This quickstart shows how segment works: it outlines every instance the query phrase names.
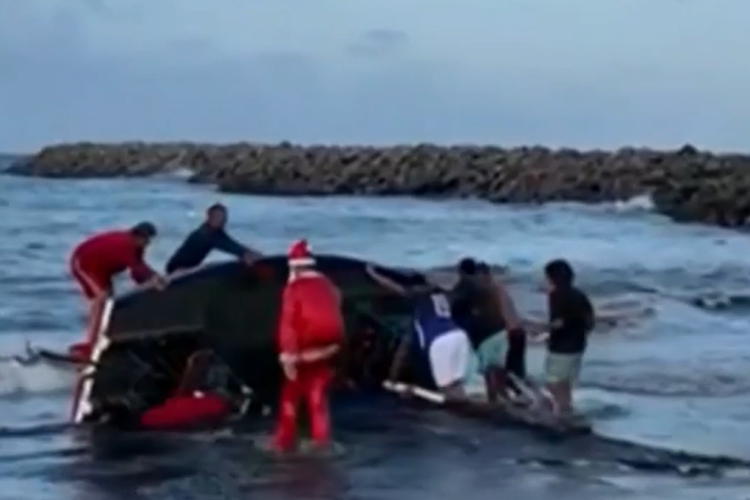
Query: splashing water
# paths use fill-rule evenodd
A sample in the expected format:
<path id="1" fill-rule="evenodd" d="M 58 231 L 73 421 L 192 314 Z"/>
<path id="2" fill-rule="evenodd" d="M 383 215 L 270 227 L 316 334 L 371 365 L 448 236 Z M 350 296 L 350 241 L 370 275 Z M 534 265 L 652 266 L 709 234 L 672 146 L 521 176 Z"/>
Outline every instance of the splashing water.
<path id="1" fill-rule="evenodd" d="M 43 364 L 38 364 L 31 366 L 24 366 L 14 361 L 0 361 L 0 397 L 15 396 L 38 395 L 70 391 L 75 381 L 75 376 L 72 371 L 58 368 Z"/>

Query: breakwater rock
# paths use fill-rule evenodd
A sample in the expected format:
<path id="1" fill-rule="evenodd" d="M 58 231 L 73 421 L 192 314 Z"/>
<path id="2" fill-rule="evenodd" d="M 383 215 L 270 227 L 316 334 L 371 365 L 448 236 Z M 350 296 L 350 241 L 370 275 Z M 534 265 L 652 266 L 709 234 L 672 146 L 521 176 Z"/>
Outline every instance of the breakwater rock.
<path id="1" fill-rule="evenodd" d="M 701 151 L 689 145 L 673 151 L 627 148 L 611 151 L 583 151 L 537 147 L 454 146 L 446 147 L 427 144 L 386 147 L 349 146 L 301 146 L 285 143 L 274 145 L 247 144 L 214 145 L 187 143 L 150 144 L 144 143 L 103 144 L 81 143 L 47 147 L 28 159 L 11 166 L 10 173 L 50 177 L 102 177 L 150 175 L 178 169 L 191 169 L 193 182 L 215 183 L 222 191 L 257 194 L 308 195 L 354 194 L 477 197 L 500 203 L 539 203 L 551 201 L 595 202 L 628 199 L 641 194 L 650 194 L 661 212 L 681 221 L 700 221 L 730 227 L 750 226 L 750 155 L 728 154 L 719 155 Z"/>

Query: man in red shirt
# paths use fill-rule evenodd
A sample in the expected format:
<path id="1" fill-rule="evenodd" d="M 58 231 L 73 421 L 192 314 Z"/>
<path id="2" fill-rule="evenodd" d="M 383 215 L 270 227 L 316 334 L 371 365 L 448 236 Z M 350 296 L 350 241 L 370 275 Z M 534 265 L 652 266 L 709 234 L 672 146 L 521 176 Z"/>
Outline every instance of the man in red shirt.
<path id="1" fill-rule="evenodd" d="M 71 355 L 87 358 L 95 332 L 95 324 L 102 308 L 113 291 L 112 278 L 122 272 L 129 269 L 133 281 L 139 284 L 155 286 L 160 289 L 166 286 L 167 281 L 144 262 L 143 255 L 150 242 L 157 234 L 156 227 L 151 222 L 142 222 L 128 230 L 110 231 L 97 234 L 86 239 L 75 248 L 70 259 L 70 271 L 80 286 L 84 296 L 89 305 L 88 336 L 86 343 L 71 346 Z"/>
<path id="2" fill-rule="evenodd" d="M 330 423 L 327 391 L 334 374 L 330 359 L 337 353 L 344 338 L 344 322 L 341 310 L 341 297 L 338 288 L 328 279 L 315 269 L 315 261 L 305 240 L 299 240 L 291 246 L 288 254 L 289 264 L 289 280 L 283 293 L 281 314 L 278 335 L 279 359 L 283 369 L 285 379 L 281 394 L 278 421 L 273 443 L 275 450 L 282 452 L 288 451 L 296 444 L 297 410 L 301 398 L 306 400 L 309 416 L 311 438 L 316 447 L 326 447 L 330 440 Z"/>

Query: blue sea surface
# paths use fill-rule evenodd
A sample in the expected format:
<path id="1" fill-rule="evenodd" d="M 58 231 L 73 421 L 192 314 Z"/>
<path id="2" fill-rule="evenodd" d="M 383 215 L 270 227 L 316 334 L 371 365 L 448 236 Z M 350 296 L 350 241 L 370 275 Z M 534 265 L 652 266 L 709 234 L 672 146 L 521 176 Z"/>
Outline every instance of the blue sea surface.
<path id="1" fill-rule="evenodd" d="M 128 180 L 48 180 L 0 175 L 0 355 L 22 352 L 25 342 L 61 349 L 82 336 L 82 303 L 67 273 L 67 258 L 72 247 L 87 234 L 151 218 L 161 229 L 149 258 L 160 266 L 210 203 L 221 201 L 231 209 L 231 230 L 238 238 L 268 253 L 283 252 L 293 239 L 307 236 L 317 251 L 353 255 L 385 263 L 428 269 L 444 268 L 468 254 L 510 267 L 507 280 L 526 314 L 539 317 L 545 312 L 539 288 L 541 267 L 549 258 L 566 257 L 576 265 L 582 284 L 602 312 L 632 317 L 631 322 L 593 335 L 577 402 L 593 417 L 597 433 L 691 452 L 750 457 L 750 235 L 699 225 L 678 225 L 651 211 L 648 198 L 591 206 L 567 204 L 500 206 L 477 201 L 429 201 L 406 198 L 282 198 L 218 194 L 211 187 L 190 185 L 175 177 Z M 625 471 L 602 459 L 571 460 L 563 467 L 543 464 L 561 453 L 560 447 L 517 429 L 502 429 L 441 413 L 417 411 L 394 402 L 345 402 L 336 408 L 337 438 L 344 450 L 340 457 L 277 462 L 263 455 L 254 444 L 257 434 L 235 435 L 226 431 L 196 435 L 138 436 L 99 444 L 66 427 L 72 381 L 66 375 L 45 367 L 24 368 L 0 360 L 0 499 L 207 499 L 440 499 L 505 497 L 545 499 L 623 498 L 748 499 L 750 480 L 741 470 L 719 478 Z M 541 352 L 535 347 L 529 358 L 532 372 L 540 372 Z"/>

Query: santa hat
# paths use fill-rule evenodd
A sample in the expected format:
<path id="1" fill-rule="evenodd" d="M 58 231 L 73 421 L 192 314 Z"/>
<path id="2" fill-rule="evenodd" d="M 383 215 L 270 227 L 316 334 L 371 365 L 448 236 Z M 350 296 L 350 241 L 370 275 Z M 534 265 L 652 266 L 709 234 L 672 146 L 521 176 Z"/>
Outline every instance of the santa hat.
<path id="1" fill-rule="evenodd" d="M 310 266 L 315 264 L 315 260 L 311 252 L 311 249 L 306 240 L 302 239 L 294 242 L 289 248 L 288 253 L 288 263 L 290 267 L 305 266 Z"/>

